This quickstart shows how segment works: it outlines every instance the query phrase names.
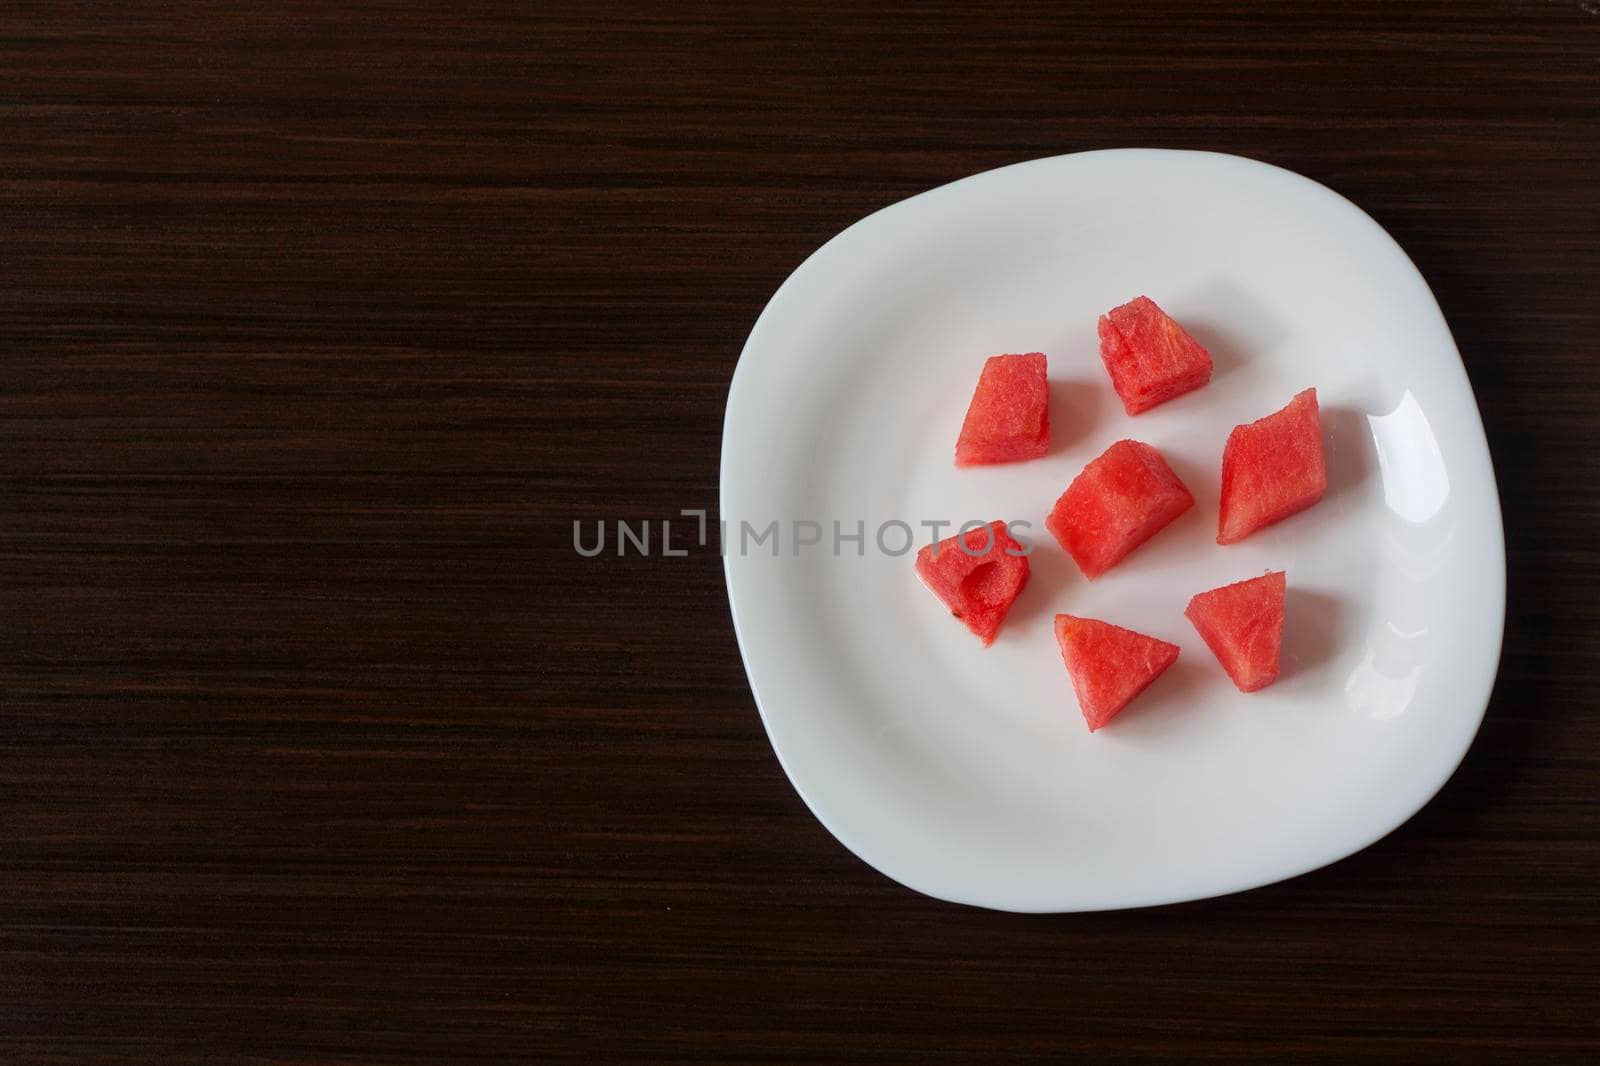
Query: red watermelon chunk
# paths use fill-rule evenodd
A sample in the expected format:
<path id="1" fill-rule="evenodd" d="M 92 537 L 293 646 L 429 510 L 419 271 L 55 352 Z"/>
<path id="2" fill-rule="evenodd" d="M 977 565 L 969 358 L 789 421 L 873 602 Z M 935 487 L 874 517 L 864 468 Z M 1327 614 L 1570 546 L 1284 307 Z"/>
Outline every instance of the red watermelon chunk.
<path id="1" fill-rule="evenodd" d="M 1028 580 L 1030 568 L 1027 556 L 1013 553 L 1022 551 L 1022 545 L 1009 534 L 1005 522 L 995 521 L 985 528 L 974 529 L 922 548 L 916 558 L 915 569 L 929 589 L 987 646 L 992 643 L 999 627 Z"/>
<path id="2" fill-rule="evenodd" d="M 1284 409 L 1254 422 L 1235 427 L 1226 443 L 1222 465 L 1218 544 L 1235 544 L 1255 531 L 1310 507 L 1321 499 L 1328 485 L 1316 389 L 1311 388 L 1298 393 Z"/>
<path id="3" fill-rule="evenodd" d="M 1047 527 L 1068 552 L 1088 579 L 1095 579 L 1193 505 L 1193 497 L 1155 448 L 1142 442 L 1121 439 L 1088 464 L 1060 496 L 1046 521 Z"/>
<path id="4" fill-rule="evenodd" d="M 1048 393 L 1046 355 L 1039 353 L 995 355 L 987 359 L 966 415 L 956 448 L 955 461 L 957 467 L 994 464 L 1044 457 L 1049 445 Z"/>
<path id="5" fill-rule="evenodd" d="M 1131 701 L 1177 660 L 1180 648 L 1176 645 L 1102 621 L 1060 614 L 1055 617 L 1055 634 L 1082 713 L 1091 733 L 1103 727 Z"/>
<path id="6" fill-rule="evenodd" d="M 1270 684 L 1277 678 L 1285 614 L 1286 575 L 1281 570 L 1197 594 L 1184 612 L 1240 691 L 1253 692 Z"/>
<path id="7" fill-rule="evenodd" d="M 1208 383 L 1214 366 L 1208 352 L 1191 335 L 1146 296 L 1140 296 L 1100 317 L 1098 324 L 1102 359 L 1128 415 L 1134 415 Z"/>

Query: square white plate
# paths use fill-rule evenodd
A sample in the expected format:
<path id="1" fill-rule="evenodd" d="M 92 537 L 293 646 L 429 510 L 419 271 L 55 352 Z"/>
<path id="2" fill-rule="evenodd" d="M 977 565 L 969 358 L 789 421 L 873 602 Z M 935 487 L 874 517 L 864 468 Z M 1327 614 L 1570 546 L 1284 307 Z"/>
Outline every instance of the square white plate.
<path id="1" fill-rule="evenodd" d="M 1161 904 L 1247 889 L 1305 872 L 1363 848 L 1411 817 L 1451 776 L 1480 724 L 1496 671 L 1504 617 L 1504 554 L 1498 499 L 1480 418 L 1455 345 L 1430 290 L 1395 241 L 1353 204 L 1302 176 L 1236 156 L 1119 149 L 1043 159 L 971 177 L 896 204 L 851 226 L 810 257 L 775 294 L 751 333 L 731 385 L 725 420 L 721 488 L 727 585 L 744 662 L 771 742 L 792 783 L 822 823 L 857 856 L 908 887 L 947 900 L 1016 911 L 1075 911 Z M 1194 494 L 1198 505 L 1096 582 L 1087 582 L 1044 529 L 1043 518 L 1072 477 L 1114 440 L 1130 437 L 1156 445 Z M 1231 427 L 1275 411 L 1307 385 L 1318 388 L 1331 481 L 1318 506 L 1227 549 L 1215 543 L 1220 455 Z M 1032 577 L 992 647 L 984 649 L 917 580 L 899 520 L 927 544 L 925 521 L 1030 521 Z M 1217 367 L 1210 385 L 1134 418 L 1124 415 L 1097 355 L 1096 316 L 1140 293 L 1151 296 L 1210 349 Z M 1049 355 L 1052 453 L 1034 462 L 956 470 L 952 448 L 985 356 L 1035 350 Z M 1103 731 L 1087 733 L 1051 632 L 1057 611 L 1105 619 L 1180 644 L 1180 661 Z M 1281 679 L 1260 693 L 1239 694 L 1181 613 L 1192 594 L 1272 569 L 1287 569 L 1289 588 Z M 777 536 L 757 546 L 740 533 L 776 522 Z"/>

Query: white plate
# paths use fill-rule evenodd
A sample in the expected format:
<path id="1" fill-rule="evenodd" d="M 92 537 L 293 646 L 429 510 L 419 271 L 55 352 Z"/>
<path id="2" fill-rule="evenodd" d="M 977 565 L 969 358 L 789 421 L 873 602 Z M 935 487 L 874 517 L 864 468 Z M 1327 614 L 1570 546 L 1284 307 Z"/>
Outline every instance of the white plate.
<path id="1" fill-rule="evenodd" d="M 1454 342 L 1428 287 L 1396 243 L 1357 207 L 1313 181 L 1255 161 L 1211 153 L 1119 149 L 1043 159 L 974 176 L 894 205 L 851 226 L 810 257 L 774 295 L 749 337 L 729 391 L 720 488 L 729 594 L 744 662 L 770 739 L 791 782 L 822 823 L 857 856 L 908 887 L 947 900 L 1015 911 L 1075 911 L 1162 904 L 1247 889 L 1305 872 L 1363 848 L 1408 819 L 1449 779 L 1480 724 L 1496 671 L 1504 618 L 1504 552 L 1496 487 L 1478 412 Z M 1197 506 L 1095 583 L 1086 582 L 1042 526 L 1047 509 L 1085 462 L 1124 436 L 1155 444 L 1195 494 Z M 1331 488 L 1320 505 L 1230 548 L 1215 545 L 1220 454 L 1230 428 L 1276 410 L 1307 385 L 1320 391 Z M 909 556 L 886 555 L 872 542 L 882 522 L 997 518 L 1033 522 L 1032 579 L 988 650 L 919 583 Z M 1208 346 L 1217 368 L 1209 386 L 1132 419 L 1122 412 L 1097 356 L 1096 315 L 1144 292 Z M 956 470 L 951 451 L 985 356 L 1038 350 L 1049 354 L 1053 452 L 1036 462 Z M 1087 733 L 1053 639 L 1051 616 L 1063 611 L 1112 621 L 1181 644 L 1181 660 L 1104 731 Z M 1181 613 L 1191 594 L 1284 567 L 1290 591 L 1281 679 L 1256 695 L 1237 692 Z M 779 520 L 780 554 L 741 548 L 741 521 L 758 531 Z M 795 520 L 821 522 L 823 544 L 796 548 Z M 865 522 L 866 551 L 832 543 L 833 520 L 848 534 Z"/>

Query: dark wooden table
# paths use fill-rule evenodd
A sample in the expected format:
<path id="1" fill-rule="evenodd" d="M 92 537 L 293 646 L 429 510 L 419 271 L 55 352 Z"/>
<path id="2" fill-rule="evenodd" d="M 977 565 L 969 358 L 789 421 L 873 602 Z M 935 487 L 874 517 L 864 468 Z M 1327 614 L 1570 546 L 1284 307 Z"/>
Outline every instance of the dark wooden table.
<path id="1" fill-rule="evenodd" d="M 0 24 L 0 1061 L 323 1062 L 667 1059 L 998 1062 L 1063 1054 L 1236 1059 L 1268 1053 L 1593 1061 L 1600 1052 L 1600 543 L 1600 16 L 1594 3 L 1173 5 L 1135 15 L 1052 4 L 990 16 L 912 8 L 657 9 L 362 5 L 7 7 Z M 722 403 L 742 341 L 771 291 L 820 242 L 870 210 L 963 175 L 1041 155 L 1127 144 L 1227 150 L 1295 169 L 1347 195 L 1396 235 L 1436 290 L 1476 386 L 1501 482 L 1512 589 L 1500 682 L 1478 741 L 1443 794 L 1389 839 L 1331 868 L 1246 895 L 1141 912 L 1029 919 L 944 905 L 905 891 L 855 860 L 814 821 L 786 781 L 762 733 L 734 643 L 718 557 L 579 559 L 570 548 L 573 519 L 657 519 L 716 504 Z"/>

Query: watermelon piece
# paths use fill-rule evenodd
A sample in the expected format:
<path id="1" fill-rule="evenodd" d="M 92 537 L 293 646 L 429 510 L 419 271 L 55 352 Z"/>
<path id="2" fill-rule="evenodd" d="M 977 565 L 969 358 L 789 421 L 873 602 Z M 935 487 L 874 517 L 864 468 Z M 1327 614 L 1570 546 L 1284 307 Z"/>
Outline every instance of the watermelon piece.
<path id="1" fill-rule="evenodd" d="M 1249 579 L 1198 594 L 1191 599 L 1185 614 L 1241 692 L 1254 692 L 1270 684 L 1277 678 L 1285 615 L 1286 573 L 1275 570 L 1257 578 Z"/>
<path id="2" fill-rule="evenodd" d="M 915 570 L 927 586 L 986 646 L 991 645 L 1000 626 L 1030 576 L 1029 558 L 1013 552 L 1022 552 L 1022 545 L 1008 533 L 1005 522 L 995 521 L 987 527 L 972 530 L 923 547 L 916 557 Z"/>
<path id="3" fill-rule="evenodd" d="M 987 359 L 971 401 L 956 445 L 955 464 L 959 467 L 1010 462 L 1043 457 L 1049 449 L 1047 362 L 1044 353 L 995 355 Z"/>
<path id="4" fill-rule="evenodd" d="M 1120 440 L 1087 465 L 1060 496 L 1046 520 L 1047 528 L 1068 552 L 1088 579 L 1095 579 L 1193 505 L 1193 497 L 1153 446 L 1133 440 Z"/>
<path id="5" fill-rule="evenodd" d="M 1178 659 L 1180 649 L 1177 645 L 1102 621 L 1060 614 L 1055 617 L 1055 634 L 1082 713 L 1091 733 L 1103 727 Z"/>
<path id="6" fill-rule="evenodd" d="M 1148 297 L 1140 296 L 1098 318 L 1101 357 L 1128 415 L 1135 415 L 1208 383 L 1214 366 L 1207 350 Z"/>
<path id="7" fill-rule="evenodd" d="M 1227 441 L 1222 462 L 1218 544 L 1237 543 L 1257 530 L 1312 506 L 1321 499 L 1328 485 L 1316 389 L 1300 391 L 1286 407 L 1257 421 L 1234 428 Z"/>

